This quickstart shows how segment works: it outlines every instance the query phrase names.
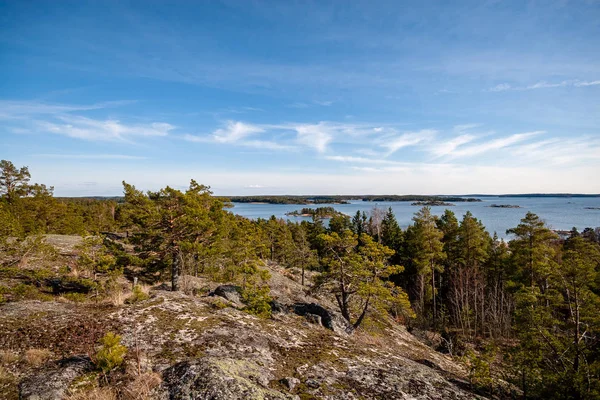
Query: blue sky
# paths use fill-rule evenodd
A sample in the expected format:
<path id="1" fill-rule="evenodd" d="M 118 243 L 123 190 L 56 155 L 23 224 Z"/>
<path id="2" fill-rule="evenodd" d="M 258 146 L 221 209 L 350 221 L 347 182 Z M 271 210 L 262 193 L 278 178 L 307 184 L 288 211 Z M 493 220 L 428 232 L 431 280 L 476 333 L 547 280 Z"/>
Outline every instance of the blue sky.
<path id="1" fill-rule="evenodd" d="M 31 168 L 33 180 L 55 186 L 56 195 L 119 195 L 122 179 L 148 190 L 168 185 L 184 188 L 191 178 L 211 186 L 216 194 L 331 194 L 370 193 L 391 194 L 577 192 L 600 193 L 600 1 L 583 1 L 241 1 L 167 2 L 145 1 L 0 1 L 0 157 Z"/>

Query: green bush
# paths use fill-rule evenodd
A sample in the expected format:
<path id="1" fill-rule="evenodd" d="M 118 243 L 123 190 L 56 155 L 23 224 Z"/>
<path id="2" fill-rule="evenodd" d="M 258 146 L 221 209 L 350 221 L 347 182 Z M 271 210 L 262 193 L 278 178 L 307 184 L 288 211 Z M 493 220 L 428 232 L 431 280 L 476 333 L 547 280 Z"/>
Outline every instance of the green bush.
<path id="1" fill-rule="evenodd" d="M 132 295 L 128 298 L 126 302 L 130 304 L 149 299 L 150 297 L 148 294 L 143 291 L 140 285 L 134 285 Z"/>
<path id="2" fill-rule="evenodd" d="M 269 286 L 265 285 L 260 286 L 256 285 L 245 285 L 242 289 L 242 299 L 246 306 L 244 311 L 262 318 L 271 318 L 271 304 L 272 298 L 270 295 L 270 290 Z"/>
<path id="3" fill-rule="evenodd" d="M 127 348 L 121 344 L 121 336 L 111 332 L 107 332 L 101 340 L 101 346 L 95 356 L 95 364 L 105 374 L 122 365 L 127 352 Z"/>
<path id="4" fill-rule="evenodd" d="M 64 298 L 71 301 L 80 303 L 84 302 L 88 299 L 86 295 L 82 293 L 68 293 L 64 295 Z"/>

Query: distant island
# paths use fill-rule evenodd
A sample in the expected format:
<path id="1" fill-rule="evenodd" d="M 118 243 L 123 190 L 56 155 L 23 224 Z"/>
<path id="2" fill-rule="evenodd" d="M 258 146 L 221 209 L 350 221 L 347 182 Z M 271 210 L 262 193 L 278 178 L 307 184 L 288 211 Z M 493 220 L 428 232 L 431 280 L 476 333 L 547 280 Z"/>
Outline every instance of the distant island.
<path id="1" fill-rule="evenodd" d="M 471 197 L 447 196 L 415 195 L 324 195 L 312 196 L 308 195 L 304 196 L 288 195 L 258 195 L 256 196 L 233 196 L 229 197 L 221 196 L 217 196 L 220 200 L 236 203 L 288 204 L 297 204 L 301 205 L 318 204 L 348 204 L 350 200 L 359 200 L 367 202 L 410 201 L 414 202 L 421 201 L 425 202 L 429 201 L 450 202 L 479 202 L 482 200 Z"/>
<path id="2" fill-rule="evenodd" d="M 545 198 L 596 198 L 600 197 L 600 194 L 591 194 L 569 193 L 527 193 L 523 194 L 469 194 L 463 196 L 480 197 L 502 197 L 525 198 L 538 198 L 536 197 Z"/>
<path id="3" fill-rule="evenodd" d="M 251 203 L 274 204 L 296 204 L 300 205 L 317 204 L 348 204 L 348 199 L 341 196 L 304 196 L 282 195 L 267 195 L 263 196 L 230 196 L 232 197 L 216 196 L 220 199 L 226 201 L 230 201 L 234 203 Z"/>
<path id="4" fill-rule="evenodd" d="M 585 207 L 585 209 L 594 210 L 600 210 L 600 207 Z"/>
<path id="5" fill-rule="evenodd" d="M 453 206 L 455 205 L 451 203 L 438 200 L 430 200 L 426 201 L 417 201 L 410 204 L 413 206 Z"/>
<path id="6" fill-rule="evenodd" d="M 288 212 L 284 215 L 296 217 L 315 217 L 323 219 L 327 219 L 331 218 L 335 216 L 344 216 L 346 215 L 336 210 L 332 207 L 319 207 L 315 209 L 311 208 L 303 208 L 299 210 Z"/>
<path id="7" fill-rule="evenodd" d="M 521 206 L 517 205 L 499 204 L 492 204 L 486 207 L 499 208 L 521 208 Z"/>
<path id="8" fill-rule="evenodd" d="M 480 202 L 481 200 L 476 198 L 470 197 L 448 196 L 441 196 L 419 195 L 369 195 L 361 197 L 363 201 L 379 202 L 390 201 L 402 201 L 425 202 Z"/>

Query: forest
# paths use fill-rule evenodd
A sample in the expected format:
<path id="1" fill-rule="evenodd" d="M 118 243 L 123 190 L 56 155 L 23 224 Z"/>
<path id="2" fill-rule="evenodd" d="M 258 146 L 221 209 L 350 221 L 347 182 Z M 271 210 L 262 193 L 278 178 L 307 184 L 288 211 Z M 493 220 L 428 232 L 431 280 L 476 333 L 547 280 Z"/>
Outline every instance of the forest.
<path id="1" fill-rule="evenodd" d="M 250 220 L 228 212 L 229 199 L 213 196 L 210 188 L 192 180 L 185 192 L 168 187 L 155 191 L 142 191 L 123 181 L 124 199 L 76 199 L 53 197 L 53 187 L 31 182 L 30 170 L 3 159 L 0 164 L 0 277 L 15 273 L 15 265 L 21 257 L 45 254 L 44 234 L 79 235 L 85 237 L 79 267 L 84 272 L 73 278 L 66 272 L 59 285 L 94 286 L 97 293 L 111 294 L 111 280 L 118 275 L 151 283 L 168 279 L 173 291 L 182 290 L 182 275 L 205 276 L 220 282 L 235 282 L 241 286 L 248 312 L 269 319 L 272 305 L 264 264 L 268 261 L 289 269 L 298 268 L 304 273 L 318 274 L 313 285 L 305 289 L 330 296 L 354 331 L 376 329 L 379 320 L 389 318 L 411 330 L 436 332 L 441 339 L 437 350 L 463 362 L 481 393 L 494 394 L 500 381 L 509 382 L 520 390 L 523 398 L 592 399 L 600 396 L 600 228 L 573 229 L 567 239 L 561 239 L 544 224 L 541 216 L 526 212 L 518 225 L 506 232 L 511 239 L 507 242 L 486 231 L 485 225 L 469 212 L 462 216 L 448 210 L 437 218 L 426 205 L 414 214 L 412 225 L 403 231 L 391 210 L 376 209 L 351 216 L 334 214 L 326 227 L 317 214 L 311 221 L 293 222 L 275 218 Z M 39 295 L 50 285 L 44 276 L 32 276 L 29 287 L 12 288 L 0 286 L 0 304 Z M 255 197 L 254 201 L 270 201 L 271 197 Z"/>

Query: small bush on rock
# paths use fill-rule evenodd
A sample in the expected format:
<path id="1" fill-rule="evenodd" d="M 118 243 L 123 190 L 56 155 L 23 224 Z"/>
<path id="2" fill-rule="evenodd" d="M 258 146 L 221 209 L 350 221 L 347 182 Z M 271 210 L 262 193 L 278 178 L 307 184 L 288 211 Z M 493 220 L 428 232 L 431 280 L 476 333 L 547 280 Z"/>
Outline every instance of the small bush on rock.
<path id="1" fill-rule="evenodd" d="M 144 290 L 140 285 L 134 285 L 132 295 L 127 299 L 127 303 L 130 304 L 149 299 L 150 297 Z"/>
<path id="2" fill-rule="evenodd" d="M 101 346 L 95 356 L 95 363 L 97 367 L 101 369 L 104 374 L 106 374 L 112 370 L 122 365 L 124 360 L 125 355 L 127 352 L 127 348 L 121 344 L 121 336 L 118 335 L 112 332 L 108 332 L 101 340 Z"/>

